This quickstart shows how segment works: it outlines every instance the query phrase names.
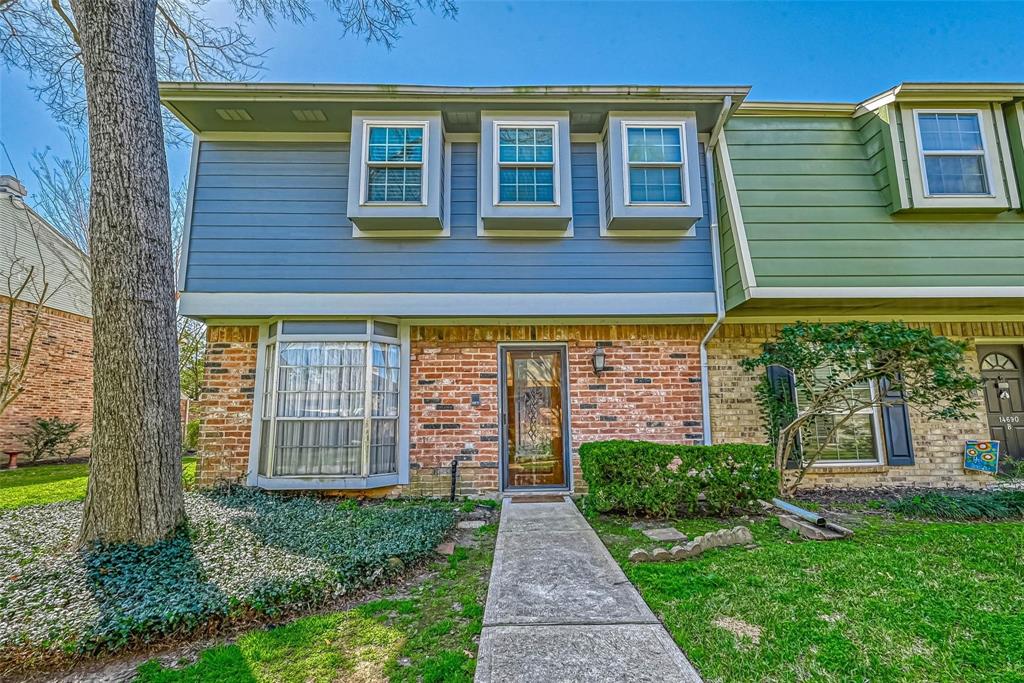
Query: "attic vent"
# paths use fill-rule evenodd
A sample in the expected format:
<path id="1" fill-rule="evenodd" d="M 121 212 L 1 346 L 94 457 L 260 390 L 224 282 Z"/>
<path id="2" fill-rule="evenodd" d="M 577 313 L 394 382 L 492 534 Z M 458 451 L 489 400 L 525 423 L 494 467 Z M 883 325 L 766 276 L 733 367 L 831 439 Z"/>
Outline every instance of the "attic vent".
<path id="1" fill-rule="evenodd" d="M 216 109 L 216 113 L 225 121 L 253 121 L 252 116 L 244 109 Z"/>
<path id="2" fill-rule="evenodd" d="M 327 118 L 323 111 L 318 109 L 306 109 L 302 110 L 292 110 L 292 113 L 296 120 L 303 122 L 323 122 L 327 121 Z"/>

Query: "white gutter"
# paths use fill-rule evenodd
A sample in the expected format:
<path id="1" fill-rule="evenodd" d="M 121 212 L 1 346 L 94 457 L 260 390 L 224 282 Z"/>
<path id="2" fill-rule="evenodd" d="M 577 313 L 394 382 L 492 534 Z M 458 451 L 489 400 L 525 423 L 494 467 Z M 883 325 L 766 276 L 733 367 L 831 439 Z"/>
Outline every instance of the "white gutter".
<path id="1" fill-rule="evenodd" d="M 717 198 L 714 169 L 713 146 L 709 144 L 705 150 L 706 176 L 708 186 L 711 242 L 712 246 L 713 269 L 715 285 L 716 318 L 699 345 L 699 353 L 701 373 L 701 392 L 703 444 L 712 445 L 711 422 L 710 393 L 708 369 L 707 345 L 716 333 L 725 317 L 724 288 L 721 269 L 720 248 L 718 228 Z M 722 130 L 716 126 L 718 134 Z M 714 139 L 717 143 L 717 133 Z"/>

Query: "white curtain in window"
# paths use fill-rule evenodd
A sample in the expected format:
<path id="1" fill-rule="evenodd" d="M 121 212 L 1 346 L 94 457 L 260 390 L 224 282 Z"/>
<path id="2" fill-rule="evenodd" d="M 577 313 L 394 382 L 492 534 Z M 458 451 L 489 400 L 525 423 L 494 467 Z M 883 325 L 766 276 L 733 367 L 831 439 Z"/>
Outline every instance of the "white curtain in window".
<path id="1" fill-rule="evenodd" d="M 399 412 L 400 354 L 398 345 L 376 342 L 284 342 L 277 343 L 276 391 L 265 399 L 261 472 L 266 472 L 271 440 L 273 444 L 273 476 L 331 475 L 338 476 L 365 475 L 364 458 L 369 460 L 369 474 L 397 473 L 397 421 Z M 367 386 L 367 353 L 371 355 L 371 384 Z M 274 436 L 269 438 L 267 421 L 274 420 Z M 275 358 L 272 344 L 268 349 L 268 362 Z M 367 416 L 367 401 L 371 408 Z M 369 433 L 369 443 L 363 443 Z"/>

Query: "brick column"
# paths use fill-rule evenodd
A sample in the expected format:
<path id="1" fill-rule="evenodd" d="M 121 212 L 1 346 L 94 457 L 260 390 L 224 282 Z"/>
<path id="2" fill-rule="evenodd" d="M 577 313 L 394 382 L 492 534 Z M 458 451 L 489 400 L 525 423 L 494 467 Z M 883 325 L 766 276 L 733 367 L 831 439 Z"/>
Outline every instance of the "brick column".
<path id="1" fill-rule="evenodd" d="M 208 352 L 205 365 L 204 382 L 197 409 L 201 424 L 198 449 L 200 457 L 197 474 L 197 483 L 201 486 L 210 486 L 222 480 L 244 481 L 248 468 L 259 332 L 257 326 L 218 326 L 207 329 Z"/>

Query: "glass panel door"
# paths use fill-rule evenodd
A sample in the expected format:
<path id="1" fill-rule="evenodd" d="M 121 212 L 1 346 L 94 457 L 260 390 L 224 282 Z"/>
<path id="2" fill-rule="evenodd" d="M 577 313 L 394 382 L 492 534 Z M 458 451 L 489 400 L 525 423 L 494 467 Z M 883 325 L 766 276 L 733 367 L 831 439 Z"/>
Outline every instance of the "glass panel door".
<path id="1" fill-rule="evenodd" d="M 564 413 L 564 354 L 560 347 L 504 350 L 504 406 L 503 421 L 505 452 L 506 488 L 563 488 L 567 486 L 565 458 Z"/>

